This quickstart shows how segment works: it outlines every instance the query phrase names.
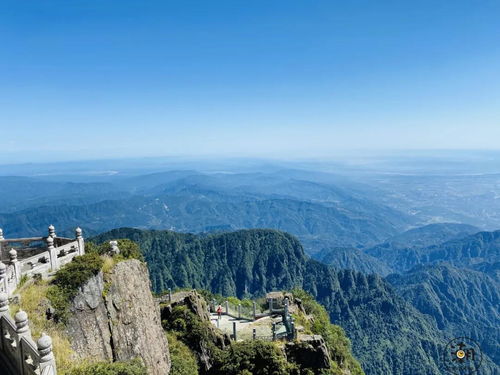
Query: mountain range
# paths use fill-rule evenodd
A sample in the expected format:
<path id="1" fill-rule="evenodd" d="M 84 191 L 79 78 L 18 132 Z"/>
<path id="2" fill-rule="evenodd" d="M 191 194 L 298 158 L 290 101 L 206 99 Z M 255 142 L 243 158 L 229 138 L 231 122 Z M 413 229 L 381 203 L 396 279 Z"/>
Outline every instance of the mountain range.
<path id="1" fill-rule="evenodd" d="M 446 331 L 440 329 L 430 315 L 420 311 L 405 300 L 388 281 L 376 275 L 367 275 L 351 270 L 337 270 L 307 257 L 299 241 L 291 235 L 273 230 L 249 230 L 207 235 L 198 235 L 161 231 L 152 231 L 124 228 L 111 231 L 95 237 L 93 241 L 102 242 L 118 238 L 127 238 L 139 243 L 150 268 L 153 289 L 158 292 L 169 288 L 198 288 L 225 295 L 235 295 L 239 297 L 261 296 L 269 291 L 299 287 L 311 293 L 328 310 L 332 322 L 343 327 L 352 341 L 353 351 L 367 374 L 441 374 L 440 354 L 446 341 Z M 484 367 L 485 374 L 494 374 L 495 366 L 489 362 Z"/>

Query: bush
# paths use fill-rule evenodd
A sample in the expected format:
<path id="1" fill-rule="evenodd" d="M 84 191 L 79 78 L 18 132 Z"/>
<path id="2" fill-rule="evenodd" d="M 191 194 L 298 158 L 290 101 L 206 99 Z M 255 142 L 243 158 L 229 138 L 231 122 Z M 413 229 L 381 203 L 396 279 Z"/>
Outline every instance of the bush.
<path id="1" fill-rule="evenodd" d="M 97 253 L 86 253 L 85 255 L 75 257 L 72 261 L 56 272 L 52 283 L 47 292 L 47 296 L 50 301 L 52 306 L 55 310 L 56 319 L 64 322 L 67 318 L 69 305 L 72 299 L 76 296 L 78 289 L 88 281 L 92 277 L 98 274 L 101 270 L 103 265 L 103 261 Z"/>
<path id="2" fill-rule="evenodd" d="M 169 320 L 162 321 L 163 328 L 168 331 L 174 331 L 176 337 L 189 347 L 197 351 L 202 351 L 202 347 L 209 353 L 214 353 L 220 350 L 214 343 L 214 337 L 212 336 L 211 323 L 207 321 L 203 321 L 196 315 L 189 310 L 186 306 L 178 305 L 173 308 Z"/>
<path id="3" fill-rule="evenodd" d="M 242 374 L 263 375 L 284 375 L 299 374 L 298 370 L 296 366 L 287 362 L 282 352 L 274 343 L 257 340 L 244 341 L 233 343 L 230 348 L 220 351 L 216 357 L 213 367 L 209 371 L 209 375 L 238 375 Z"/>
<path id="4" fill-rule="evenodd" d="M 171 362 L 171 370 L 170 375 L 198 375 L 198 368 L 197 361 L 195 356 L 188 346 L 181 342 L 174 333 L 167 333 Z"/>
<path id="5" fill-rule="evenodd" d="M 117 239 L 118 247 L 120 250 L 120 254 L 113 256 L 120 260 L 133 259 L 137 259 L 143 261 L 145 260 L 140 249 L 139 245 L 135 242 L 128 239 Z M 96 253 L 100 255 L 108 254 L 110 250 L 110 246 L 109 242 L 104 242 L 100 244 L 97 244 L 89 240 L 86 244 L 86 253 Z"/>
<path id="6" fill-rule="evenodd" d="M 298 298 L 302 301 L 302 305 L 307 315 L 313 316 L 313 319 L 308 319 L 301 314 L 295 315 L 296 323 L 304 326 L 306 332 L 321 335 L 325 341 L 329 350 L 330 355 L 333 360 L 332 364 L 332 369 L 327 372 L 335 374 L 343 372 L 338 368 L 337 363 L 345 363 L 353 375 L 364 375 L 359 363 L 354 358 L 351 353 L 351 345 L 342 328 L 339 326 L 331 324 L 329 316 L 325 308 L 316 301 L 313 297 L 303 290 L 295 289 L 292 292 L 294 298 Z"/>
<path id="7" fill-rule="evenodd" d="M 66 375 L 147 375 L 147 370 L 139 360 L 133 360 L 135 361 L 121 362 L 107 363 L 103 362 L 101 363 L 87 364 L 79 366 L 69 371 Z"/>

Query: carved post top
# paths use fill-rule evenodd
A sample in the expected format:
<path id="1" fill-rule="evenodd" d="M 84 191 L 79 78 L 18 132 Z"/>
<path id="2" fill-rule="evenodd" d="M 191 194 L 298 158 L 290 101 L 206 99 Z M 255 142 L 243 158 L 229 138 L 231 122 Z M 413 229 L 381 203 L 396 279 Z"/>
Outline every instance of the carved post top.
<path id="1" fill-rule="evenodd" d="M 3 235 L 3 230 L 4 229 L 0 228 L 0 240 L 4 240 L 5 239 Z"/>
<path id="2" fill-rule="evenodd" d="M 17 329 L 17 333 L 23 333 L 29 331 L 28 316 L 26 312 L 22 310 L 20 310 L 15 314 L 14 318 Z"/>
<path id="3" fill-rule="evenodd" d="M 78 226 L 75 230 L 75 235 L 77 239 L 81 239 L 82 237 L 82 229 L 79 227 Z"/>
<path id="4" fill-rule="evenodd" d="M 53 358 L 52 351 L 52 338 L 44 333 L 42 333 L 42 336 L 38 339 L 37 344 L 37 348 L 41 358 L 40 359 L 41 362 L 46 362 L 52 359 Z"/>
<path id="5" fill-rule="evenodd" d="M 9 252 L 9 254 L 11 262 L 17 262 L 17 252 L 14 248 L 10 248 L 12 249 Z"/>
<path id="6" fill-rule="evenodd" d="M 0 315 L 2 315 L 2 313 L 5 313 L 9 311 L 9 302 L 7 293 L 1 292 L 0 293 Z"/>
<path id="7" fill-rule="evenodd" d="M 115 240 L 109 242 L 110 246 L 110 250 L 111 254 L 115 255 L 120 253 L 119 247 L 118 246 L 118 242 Z"/>
<path id="8" fill-rule="evenodd" d="M 48 227 L 48 233 L 49 237 L 55 238 L 56 237 L 55 228 L 52 224 Z"/>

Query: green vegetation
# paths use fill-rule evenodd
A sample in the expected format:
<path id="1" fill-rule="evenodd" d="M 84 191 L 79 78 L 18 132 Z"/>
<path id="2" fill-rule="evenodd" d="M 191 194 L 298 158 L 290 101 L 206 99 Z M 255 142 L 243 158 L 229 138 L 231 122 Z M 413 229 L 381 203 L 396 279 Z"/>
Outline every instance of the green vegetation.
<path id="1" fill-rule="evenodd" d="M 119 250 L 120 248 L 120 253 L 117 255 L 115 255 L 112 257 L 118 261 L 129 259 L 137 259 L 143 261 L 144 259 L 139 246 L 137 243 L 128 239 L 117 239 Z M 108 254 L 110 247 L 109 242 L 104 242 L 97 244 L 91 241 L 87 241 L 85 245 L 87 253 L 96 253 L 100 255 Z"/>
<path id="2" fill-rule="evenodd" d="M 171 362 L 171 370 L 170 375 L 198 375 L 198 367 L 196 357 L 193 353 L 188 346 L 178 339 L 176 333 L 172 332 L 167 332 L 167 337 L 169 345 L 170 356 Z"/>
<path id="3" fill-rule="evenodd" d="M 46 310 L 48 306 L 47 296 L 48 292 L 51 288 L 48 281 L 44 280 L 28 280 L 25 284 L 17 289 L 16 294 L 21 295 L 17 303 L 10 304 L 11 312 L 15 313 L 21 309 L 27 313 L 30 321 L 30 326 L 33 338 L 37 339 L 44 333 L 48 334 L 52 339 L 53 345 L 53 350 L 59 375 L 67 375 L 66 371 L 79 363 L 71 358 L 74 354 L 71 348 L 70 342 L 62 325 L 57 323 L 53 320 L 46 319 Z"/>
<path id="4" fill-rule="evenodd" d="M 211 323 L 207 321 L 203 321 L 185 306 L 179 305 L 174 307 L 169 320 L 163 320 L 162 324 L 165 329 L 176 336 L 176 338 L 197 353 L 203 352 L 211 358 L 216 356 L 216 353 L 221 350 L 215 345 L 213 335 L 211 329 Z"/>
<path id="5" fill-rule="evenodd" d="M 487 275 L 481 272 L 455 267 L 449 264 L 442 264 L 438 265 L 429 265 L 417 267 L 407 273 L 390 275 L 388 279 L 391 283 L 405 299 L 414 303 L 418 310 L 432 318 L 438 328 L 446 332 L 447 337 L 458 337 L 462 336 L 473 337 L 479 344 L 483 353 L 491 357 L 492 362 L 500 364 L 500 353 L 498 349 L 498 337 L 500 337 L 500 317 L 498 311 L 498 307 L 500 299 L 500 289 L 495 281 Z M 488 363 L 483 361 L 481 373 L 488 374 Z M 490 373 L 496 373 L 492 369 Z"/>
<path id="6" fill-rule="evenodd" d="M 425 239 L 417 242 L 411 238 L 406 242 L 404 242 L 405 238 L 383 244 L 367 250 L 365 252 L 382 261 L 392 267 L 395 271 L 400 272 L 407 271 L 418 265 L 442 262 L 447 262 L 458 267 L 463 267 L 475 269 L 500 262 L 500 231 L 488 232 L 481 232 L 467 236 L 462 232 L 457 230 L 451 234 L 460 237 L 443 242 L 437 243 Z M 432 230 L 427 227 L 415 229 L 418 234 L 426 229 L 427 233 Z M 449 232 L 449 236 L 453 237 Z M 495 277 L 495 273 L 491 274 Z"/>
<path id="7" fill-rule="evenodd" d="M 273 230 L 249 230 L 200 236 L 166 231 L 156 231 L 122 228 L 97 236 L 96 241 L 104 241 L 116 238 L 127 238 L 139 243 L 150 270 L 152 285 L 156 292 L 170 288 L 186 288 L 206 289 L 214 293 L 241 298 L 260 297 L 269 291 L 303 289 L 325 307 L 331 321 L 344 329 L 352 343 L 354 355 L 361 363 L 366 375 L 404 374 L 440 375 L 439 366 L 442 348 L 446 341 L 431 320 L 404 301 L 384 279 L 375 275 L 366 275 L 350 270 L 338 270 L 307 258 L 299 241 L 291 235 Z"/>
<path id="8" fill-rule="evenodd" d="M 288 363 L 279 347 L 271 342 L 265 342 L 258 340 L 249 340 L 240 342 L 232 343 L 229 349 L 219 351 L 213 366 L 208 373 L 211 375 L 285 375 L 300 374 L 298 367 L 294 364 Z"/>
<path id="9" fill-rule="evenodd" d="M 101 270 L 104 264 L 102 259 L 97 253 L 91 252 L 84 255 L 75 257 L 72 261 L 58 271 L 55 275 L 51 283 L 52 284 L 47 293 L 47 296 L 52 306 L 55 310 L 56 319 L 64 322 L 67 318 L 69 305 L 72 299 L 76 296 L 78 289 L 88 281 L 92 277 L 98 274 Z"/>
<path id="10" fill-rule="evenodd" d="M 133 360 L 135 361 L 119 362 L 110 363 L 104 362 L 98 363 L 84 364 L 77 367 L 68 372 L 67 375 L 147 375 L 147 370 L 139 360 Z"/>
<path id="11" fill-rule="evenodd" d="M 332 368 L 331 373 L 336 374 L 343 374 L 338 365 L 340 363 L 350 370 L 351 374 L 356 375 L 362 375 L 363 373 L 360 365 L 353 357 L 351 353 L 351 345 L 342 328 L 336 325 L 331 324 L 328 314 L 325 308 L 318 303 L 311 295 L 300 289 L 294 289 L 292 292 L 294 298 L 300 298 L 307 317 L 302 314 L 295 314 L 296 323 L 304 327 L 305 333 L 321 335 L 325 341 L 329 350 L 330 356 L 332 360 L 331 364 Z"/>

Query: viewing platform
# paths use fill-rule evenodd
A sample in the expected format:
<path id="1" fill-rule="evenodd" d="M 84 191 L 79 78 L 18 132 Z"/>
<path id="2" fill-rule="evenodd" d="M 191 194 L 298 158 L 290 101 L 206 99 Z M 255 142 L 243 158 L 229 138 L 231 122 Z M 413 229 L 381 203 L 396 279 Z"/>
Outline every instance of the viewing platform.
<path id="1" fill-rule="evenodd" d="M 39 274 L 39 277 L 44 278 L 57 271 L 64 265 L 70 262 L 74 257 L 85 253 L 85 247 L 81 229 L 76 227 L 75 234 L 75 238 L 58 237 L 55 232 L 55 228 L 52 225 L 48 227 L 48 235 L 44 237 L 37 237 L 6 239 L 2 229 L 0 229 L 0 293 L 4 292 L 10 297 L 19 284 L 23 276 L 32 277 Z"/>

